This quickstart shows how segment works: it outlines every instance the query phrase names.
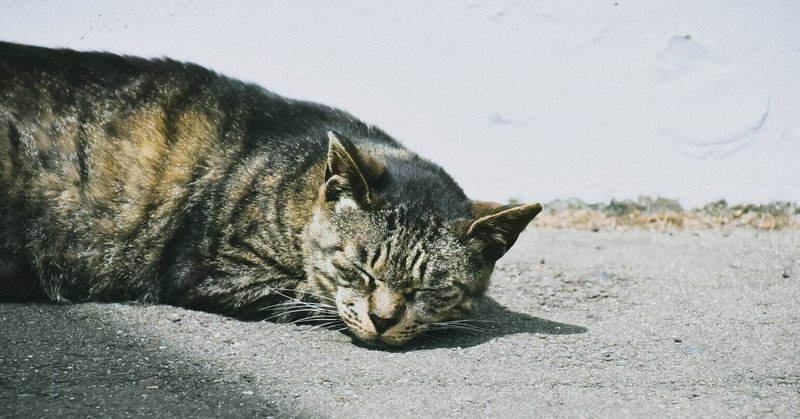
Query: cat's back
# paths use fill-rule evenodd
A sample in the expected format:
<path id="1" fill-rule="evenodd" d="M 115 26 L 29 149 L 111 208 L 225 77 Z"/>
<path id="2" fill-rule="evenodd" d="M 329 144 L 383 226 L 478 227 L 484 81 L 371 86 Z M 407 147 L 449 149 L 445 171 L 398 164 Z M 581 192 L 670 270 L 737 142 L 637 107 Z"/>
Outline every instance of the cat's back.
<path id="1" fill-rule="evenodd" d="M 286 143 L 314 148 L 325 144 L 325 132 L 331 129 L 349 133 L 365 141 L 395 148 L 403 147 L 383 132 L 356 119 L 348 113 L 332 107 L 283 97 L 254 84 L 229 78 L 199 65 L 164 58 L 148 59 L 103 52 L 88 52 L 23 45 L 0 41 L 0 117 L 8 116 L 34 123 L 42 123 L 46 113 L 54 117 L 78 119 L 83 123 L 92 122 L 107 124 L 111 118 L 157 107 L 161 119 L 173 118 L 189 110 L 202 114 L 216 124 L 223 142 L 250 142 L 247 147 L 251 149 L 272 141 L 273 153 L 291 153 L 293 149 L 281 147 Z"/>
<path id="2" fill-rule="evenodd" d="M 41 90 L 59 88 L 72 90 L 95 87 L 97 93 L 122 89 L 134 81 L 143 77 L 162 78 L 161 83 L 169 82 L 178 83 L 193 78 L 209 81 L 213 77 L 213 73 L 201 67 L 166 59 L 150 60 L 137 57 L 124 56 L 103 52 L 82 52 L 66 49 L 56 49 L 10 43 L 0 41 L 0 72 L 3 76 L 0 80 L 0 87 L 4 91 L 16 88 L 32 88 L 37 87 Z"/>
<path id="3" fill-rule="evenodd" d="M 397 149 L 403 148 L 384 133 L 333 107 L 285 98 L 255 85 L 226 77 L 198 65 L 166 59 L 148 59 L 104 53 L 54 49 L 0 42 L 0 170 L 0 183 L 5 183 L 4 189 L 43 196 L 64 195 L 64 191 L 78 187 L 83 196 L 95 189 L 101 201 L 140 201 L 141 191 L 151 191 L 196 180 L 209 170 L 225 171 L 256 154 L 268 155 L 276 171 L 282 171 L 302 163 L 311 164 L 325 157 L 326 131 L 334 130 L 346 133 L 364 142 Z M 108 196 L 112 192 L 122 196 Z"/>

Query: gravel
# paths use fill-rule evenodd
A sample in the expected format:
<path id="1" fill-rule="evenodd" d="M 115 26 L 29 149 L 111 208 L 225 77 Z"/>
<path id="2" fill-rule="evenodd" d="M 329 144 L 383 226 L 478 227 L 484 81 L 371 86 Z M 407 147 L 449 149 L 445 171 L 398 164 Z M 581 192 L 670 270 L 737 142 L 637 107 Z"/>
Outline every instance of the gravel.
<path id="1" fill-rule="evenodd" d="M 678 231 L 586 231 L 529 229 L 498 266 L 474 332 L 433 335 L 403 349 L 384 350 L 360 346 L 343 333 L 304 326 L 242 321 L 173 307 L 130 304 L 0 304 L 0 417 L 117 417 L 124 416 L 181 417 L 382 417 L 679 416 L 799 416 L 800 411 L 800 230 L 760 231 L 753 229 Z"/>

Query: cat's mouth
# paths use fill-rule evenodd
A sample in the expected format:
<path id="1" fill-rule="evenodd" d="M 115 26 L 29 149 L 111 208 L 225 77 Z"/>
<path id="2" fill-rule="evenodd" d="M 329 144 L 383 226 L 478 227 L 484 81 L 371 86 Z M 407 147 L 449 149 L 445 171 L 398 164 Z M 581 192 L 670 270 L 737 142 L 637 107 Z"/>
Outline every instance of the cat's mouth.
<path id="1" fill-rule="evenodd" d="M 339 315 L 348 328 L 349 332 L 358 340 L 368 345 L 375 346 L 400 346 L 406 344 L 427 329 L 424 324 L 413 320 L 410 314 L 406 313 L 395 319 L 384 319 L 368 313 L 366 301 L 353 301 L 343 302 L 337 301 L 337 307 Z"/>

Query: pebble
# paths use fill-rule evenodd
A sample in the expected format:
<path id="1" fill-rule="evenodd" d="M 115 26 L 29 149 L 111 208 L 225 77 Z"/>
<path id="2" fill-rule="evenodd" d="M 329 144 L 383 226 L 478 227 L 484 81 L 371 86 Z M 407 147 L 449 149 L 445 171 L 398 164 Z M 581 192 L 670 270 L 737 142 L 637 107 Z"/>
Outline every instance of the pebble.
<path id="1" fill-rule="evenodd" d="M 158 389 L 160 386 L 161 382 L 160 380 L 151 378 L 152 379 L 145 379 L 139 380 L 137 384 L 138 384 L 139 387 L 151 390 Z"/>

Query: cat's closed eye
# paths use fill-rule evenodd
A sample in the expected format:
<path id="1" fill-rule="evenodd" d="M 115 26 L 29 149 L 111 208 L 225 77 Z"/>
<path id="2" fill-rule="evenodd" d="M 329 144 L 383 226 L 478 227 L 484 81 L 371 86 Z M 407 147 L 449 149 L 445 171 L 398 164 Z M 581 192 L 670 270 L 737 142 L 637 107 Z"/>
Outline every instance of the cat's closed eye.
<path id="1" fill-rule="evenodd" d="M 435 288 L 414 288 L 412 289 L 407 289 L 404 294 L 405 298 L 407 302 L 411 302 L 415 301 L 420 294 L 427 293 L 434 293 L 439 290 Z"/>
<path id="2" fill-rule="evenodd" d="M 353 279 L 353 282 L 361 282 L 366 288 L 367 292 L 370 292 L 375 289 L 376 285 L 376 281 L 374 276 L 367 269 L 363 267 L 357 262 L 351 260 L 351 265 L 353 269 L 357 274 L 357 279 Z"/>
<path id="3" fill-rule="evenodd" d="M 364 268 L 355 262 L 353 262 L 353 266 L 359 273 L 363 275 L 364 278 L 371 282 L 374 282 L 375 280 L 374 276 Z"/>

